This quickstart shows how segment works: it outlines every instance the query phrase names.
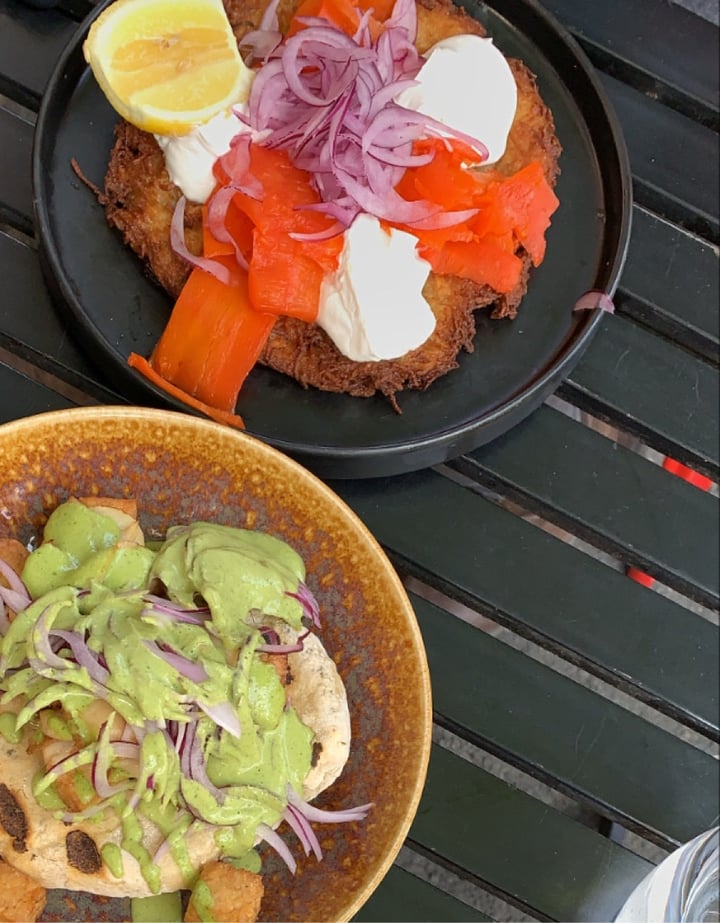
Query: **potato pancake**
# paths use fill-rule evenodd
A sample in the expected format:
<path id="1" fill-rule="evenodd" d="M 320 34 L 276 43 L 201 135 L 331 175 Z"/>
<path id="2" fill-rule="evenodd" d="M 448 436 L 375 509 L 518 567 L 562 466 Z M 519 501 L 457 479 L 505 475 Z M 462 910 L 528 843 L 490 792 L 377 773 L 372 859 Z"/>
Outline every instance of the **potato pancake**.
<path id="1" fill-rule="evenodd" d="M 489 287 L 458 277 L 431 272 L 422 293 L 436 316 L 435 330 L 421 346 L 396 359 L 357 363 L 343 355 L 319 326 L 286 316 L 279 317 L 262 352 L 260 362 L 295 379 L 302 385 L 364 398 L 379 392 L 387 396 L 399 411 L 396 394 L 406 388 L 423 389 L 457 366 L 461 350 L 473 351 L 476 309 L 491 309 L 493 318 L 514 317 L 527 288 L 532 260 L 521 247 L 517 252 L 524 265 L 520 280 L 511 292 L 501 295 Z M 108 222 L 122 233 L 125 243 L 138 255 L 154 278 L 175 299 L 191 271 L 187 262 L 172 250 L 169 232 L 173 211 L 181 193 L 169 178 L 162 153 L 154 137 L 122 121 L 118 126 L 105 181 L 104 201 Z M 509 176 L 537 160 L 550 186 L 555 187 L 561 146 L 556 136 L 552 115 L 540 96 L 534 76 L 520 60 L 508 60 L 518 88 L 517 108 L 503 157 L 491 168 Z M 418 30 L 416 44 L 421 53 L 443 38 L 458 34 L 486 35 L 479 22 L 448 0 L 417 0 Z M 228 16 L 239 43 L 246 32 L 258 26 L 266 3 L 255 0 L 224 0 Z M 186 243 L 191 251 L 199 255 L 202 244 L 202 207 L 188 202 L 185 212 Z M 280 28 L 287 27 L 294 4 L 286 2 L 279 9 Z"/>

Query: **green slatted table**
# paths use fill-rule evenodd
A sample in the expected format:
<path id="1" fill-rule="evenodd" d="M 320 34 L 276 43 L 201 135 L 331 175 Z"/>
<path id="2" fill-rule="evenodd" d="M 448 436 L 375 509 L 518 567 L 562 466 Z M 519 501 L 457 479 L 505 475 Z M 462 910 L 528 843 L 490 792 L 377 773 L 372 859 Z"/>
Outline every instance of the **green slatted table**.
<path id="1" fill-rule="evenodd" d="M 609 552 L 642 567 L 682 591 L 712 602 L 718 595 L 718 543 L 712 538 L 717 512 L 715 500 L 680 479 L 670 478 L 660 466 L 648 467 L 643 457 L 591 430 L 580 433 L 576 422 L 547 406 L 536 412 L 531 424 L 519 426 L 505 436 L 453 464 L 461 472 L 541 513 L 551 505 L 554 522 Z M 645 557 L 640 559 L 637 549 L 643 549 Z"/>
<path id="2" fill-rule="evenodd" d="M 619 314 L 601 327 L 590 350 L 583 356 L 568 382 L 560 389 L 562 394 L 594 414 L 636 434 L 665 453 L 691 464 L 711 475 L 717 471 L 720 448 L 708 420 L 717 419 L 718 399 L 718 367 L 704 360 L 686 361 L 685 348 L 650 333 L 645 328 Z"/>
<path id="3" fill-rule="evenodd" d="M 329 482 L 372 530 L 407 584 L 428 652 L 434 695 L 435 738 L 426 788 L 408 838 L 393 868 L 358 915 L 358 921 L 610 920 L 633 885 L 669 850 L 716 822 L 719 810 L 718 490 L 702 490 L 661 467 L 663 455 L 677 459 L 717 484 L 719 451 L 718 314 L 718 126 L 717 27 L 678 6 L 653 0 L 612 0 L 605 4 L 543 0 L 589 55 L 620 118 L 629 148 L 634 186 L 633 231 L 616 307 L 558 394 L 498 441 L 431 470 L 378 480 Z M 54 63 L 93 2 L 64 0 L 51 11 L 30 10 L 17 0 L 0 2 L 0 422 L 80 403 L 124 402 L 75 341 L 63 314 L 56 312 L 41 275 L 33 224 L 30 162 L 36 113 Z M 632 566 L 657 579 L 653 590 L 627 577 Z M 61 897 L 48 905 L 48 918 L 62 911 Z"/>

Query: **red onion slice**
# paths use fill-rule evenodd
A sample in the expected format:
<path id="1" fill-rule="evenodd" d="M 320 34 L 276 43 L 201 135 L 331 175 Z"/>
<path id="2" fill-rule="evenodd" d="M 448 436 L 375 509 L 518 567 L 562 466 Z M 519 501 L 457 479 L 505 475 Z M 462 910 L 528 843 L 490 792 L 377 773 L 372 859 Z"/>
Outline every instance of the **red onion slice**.
<path id="1" fill-rule="evenodd" d="M 175 622 L 201 626 L 206 625 L 208 621 L 207 617 L 197 617 L 189 613 L 177 612 L 172 612 L 169 610 L 153 606 L 148 606 L 141 612 L 141 617 L 150 620 L 159 620 L 166 623 Z"/>
<path id="2" fill-rule="evenodd" d="M 68 812 L 62 815 L 63 822 L 69 824 L 77 823 L 89 819 L 114 806 L 114 797 L 103 800 L 79 812 Z M 125 791 L 130 791 L 133 787 L 133 782 L 125 782 L 118 786 L 115 795 Z"/>
<path id="3" fill-rule="evenodd" d="M 359 209 L 380 219 L 405 224 L 429 218 L 433 215 L 440 214 L 442 210 L 441 206 L 419 201 L 410 202 L 402 198 L 392 187 L 388 188 L 383 196 L 372 190 L 366 183 L 352 175 L 344 169 L 336 166 L 334 173 L 340 180 L 347 193 L 357 204 Z"/>
<path id="4" fill-rule="evenodd" d="M 310 821 L 325 823 L 340 823 L 363 820 L 374 805 L 370 803 L 362 805 L 349 809 L 334 811 L 320 809 L 303 800 L 288 783 L 287 790 L 287 797 L 288 803 L 298 810 Z"/>
<path id="5" fill-rule="evenodd" d="M 65 670 L 74 667 L 74 663 L 65 658 L 61 657 L 53 650 L 50 639 L 50 626 L 60 608 L 57 604 L 52 604 L 45 607 L 38 618 L 31 632 L 31 641 L 35 651 L 36 657 L 28 657 L 28 662 L 41 676 L 45 668 Z"/>
<path id="6" fill-rule="evenodd" d="M 249 65 L 259 60 L 266 62 L 282 41 L 282 33 L 274 30 L 264 30 L 258 29 L 249 31 L 243 35 L 240 41 L 240 47 L 249 49 L 245 57 L 245 61 Z"/>
<path id="7" fill-rule="evenodd" d="M 282 41 L 282 34 L 279 30 L 279 24 L 277 14 L 277 9 L 279 5 L 279 0 L 271 0 L 264 12 L 257 29 L 246 33 L 239 42 L 241 46 L 250 47 L 250 52 L 245 59 L 248 65 L 258 58 L 266 59 Z"/>
<path id="8" fill-rule="evenodd" d="M 209 617 L 203 614 L 195 614 L 195 610 L 181 610 L 155 605 L 149 605 L 142 610 L 141 617 L 151 620 L 158 619 L 166 622 L 176 622 L 201 626 L 208 624 Z"/>
<path id="9" fill-rule="evenodd" d="M 59 637 L 70 647 L 78 666 L 86 669 L 91 678 L 101 685 L 106 686 L 110 675 L 108 670 L 100 664 L 98 657 L 89 647 L 78 632 L 58 629 L 52 629 L 49 633 L 48 638 Z"/>
<path id="10" fill-rule="evenodd" d="M 164 838 L 153 855 L 152 860 L 153 865 L 157 865 L 162 858 L 169 852 L 170 846 L 170 842 L 168 837 Z"/>
<path id="11" fill-rule="evenodd" d="M 573 308 L 574 311 L 587 310 L 601 310 L 610 313 L 614 313 L 615 309 L 613 301 L 608 294 L 600 290 L 590 290 L 582 295 L 576 302 Z"/>
<path id="12" fill-rule="evenodd" d="M 234 192 L 240 192 L 252 199 L 261 201 L 264 191 L 262 185 L 250 172 L 250 165 L 251 135 L 249 131 L 238 132 L 231 141 L 229 150 L 220 158 L 220 164 L 224 172 L 230 180 L 230 186 Z M 247 117 L 237 113 L 244 125 Z M 223 220 L 225 209 L 223 209 L 222 214 Z M 211 199 L 209 205 L 213 206 Z"/>
<path id="13" fill-rule="evenodd" d="M 58 778 L 67 772 L 80 766 L 92 764 L 95 757 L 95 748 L 92 744 L 91 746 L 83 750 L 73 753 L 53 764 L 47 771 L 43 780 L 39 785 L 42 791 Z"/>
<path id="14" fill-rule="evenodd" d="M 241 727 L 239 719 L 236 713 L 229 702 L 218 704 L 220 705 L 208 705 L 199 700 L 197 704 L 199 708 L 219 726 L 238 739 L 241 735 Z"/>
<path id="15" fill-rule="evenodd" d="M 266 824 L 262 823 L 257 826 L 256 835 L 274 849 L 287 866 L 291 873 L 294 875 L 297 868 L 297 863 L 289 849 L 280 836 L 270 827 Z"/>
<path id="16" fill-rule="evenodd" d="M 299 652 L 304 649 L 304 639 L 309 635 L 309 629 L 300 635 L 294 643 L 281 643 L 275 632 L 267 632 L 273 635 L 279 640 L 271 639 L 262 644 L 258 645 L 256 649 L 259 652 L 271 654 L 287 654 Z"/>
<path id="17" fill-rule="evenodd" d="M 263 636 L 265 644 L 281 644 L 278 633 L 272 628 L 266 626 L 262 626 L 258 629 Z"/>
<path id="18" fill-rule="evenodd" d="M 57 658 L 63 662 L 61 667 L 51 665 L 43 658 L 31 656 L 27 660 L 28 666 L 36 673 L 40 676 L 61 682 L 61 672 L 73 667 L 73 662 L 63 658 Z"/>
<path id="19" fill-rule="evenodd" d="M 440 212 L 423 219 L 422 218 L 415 221 L 408 222 L 408 227 L 420 230 L 429 230 L 440 229 L 453 226 L 469 220 L 477 214 L 478 208 L 451 212 Z"/>
<path id="20" fill-rule="evenodd" d="M 145 594 L 142 599 L 155 608 L 173 614 L 182 615 L 184 614 L 202 616 L 209 616 L 210 610 L 208 606 L 187 607 L 181 604 L 154 594 Z"/>
<path id="21" fill-rule="evenodd" d="M 113 752 L 109 738 L 114 716 L 110 717 L 100 728 L 97 747 L 91 769 L 91 780 L 97 794 L 104 799 L 117 794 L 118 786 L 113 786 L 109 783 L 107 775 L 112 760 Z"/>
<path id="22" fill-rule="evenodd" d="M 263 653 L 270 654 L 287 654 L 299 652 L 303 650 L 303 645 L 299 642 L 295 644 L 267 644 L 259 645 L 256 650 Z"/>
<path id="23" fill-rule="evenodd" d="M 11 609 L 15 612 L 21 612 L 30 604 L 31 600 L 24 595 L 13 590 L 0 585 L 0 599 Z"/>
<path id="24" fill-rule="evenodd" d="M 307 818 L 296 808 L 292 805 L 288 805 L 283 816 L 286 821 L 298 836 L 306 856 L 312 851 L 318 861 L 322 861 L 323 855 L 320 844 Z"/>
<path id="25" fill-rule="evenodd" d="M 179 756 L 181 772 L 190 779 L 190 754 L 196 733 L 197 722 L 192 722 L 186 726 L 180 725 L 186 729 L 182 733 L 178 731 L 178 741 L 176 741 L 176 748 Z"/>
<path id="26" fill-rule="evenodd" d="M 299 821 L 300 814 L 289 804 L 283 814 L 283 818 L 295 833 L 299 840 L 306 856 L 310 854 L 310 842 L 305 831 L 305 826 Z"/>
<path id="27" fill-rule="evenodd" d="M 296 593 L 286 592 L 287 595 L 297 600 L 303 606 L 304 614 L 316 628 L 322 628 L 319 615 L 319 605 L 314 595 L 305 582 L 299 582 Z"/>
<path id="28" fill-rule="evenodd" d="M 212 796 L 219 804 L 223 804 L 226 799 L 226 793 L 212 782 L 207 773 L 205 759 L 202 747 L 202 742 L 199 736 L 195 733 L 189 750 L 188 761 L 188 777 L 193 780 L 201 784 Z"/>
<path id="29" fill-rule="evenodd" d="M 201 665 L 168 648 L 159 646 L 156 642 L 145 639 L 143 642 L 144 646 L 156 656 L 162 659 L 171 666 L 175 668 L 181 675 L 195 683 L 201 683 L 205 681 L 209 678 L 205 668 Z"/>
<path id="30" fill-rule="evenodd" d="M 300 241 L 313 242 L 319 242 L 331 239 L 339 234 L 343 233 L 345 229 L 345 225 L 339 222 L 335 222 L 325 230 L 312 233 L 307 233 L 293 232 L 289 234 L 290 238 Z"/>
<path id="31" fill-rule="evenodd" d="M 140 760 L 140 745 L 136 742 L 119 740 L 117 741 L 112 741 L 110 745 L 113 752 L 117 758 L 132 759 Z"/>
<path id="32" fill-rule="evenodd" d="M 110 767 L 104 763 L 98 755 L 92 767 L 91 781 L 98 795 L 102 798 L 109 798 L 131 787 L 127 782 L 119 783 L 115 785 L 111 785 L 107 778 L 107 772 Z"/>
<path id="33" fill-rule="evenodd" d="M 207 203 L 206 220 L 209 232 L 218 241 L 229 244 L 233 247 L 235 258 L 239 265 L 246 270 L 250 267 L 247 259 L 234 238 L 227 230 L 225 220 L 228 208 L 237 190 L 233 184 L 216 190 Z"/>
<path id="34" fill-rule="evenodd" d="M 7 582 L 9 589 L 0 585 L 0 595 L 5 601 L 8 606 L 16 612 L 21 611 L 29 605 L 32 601 L 27 589 L 19 575 L 4 559 L 0 558 L 0 572 Z"/>
<path id="35" fill-rule="evenodd" d="M 270 1 L 266 8 L 260 21 L 258 28 L 263 31 L 279 29 L 279 24 L 277 12 L 280 0 L 270 0 Z"/>
<path id="36" fill-rule="evenodd" d="M 189 725 L 184 721 L 179 721 L 177 724 L 177 735 L 175 738 L 175 750 L 179 756 L 182 750 L 185 737 Z"/>
<path id="37" fill-rule="evenodd" d="M 387 221 L 426 228 L 446 227 L 466 220 L 476 212 L 467 210 L 449 214 L 433 203 L 405 200 L 394 191 L 405 169 L 431 161 L 433 153 L 413 154 L 413 142 L 425 136 L 440 134 L 459 137 L 479 152 L 482 161 L 488 152 L 478 139 L 470 138 L 420 113 L 404 108 L 393 101 L 403 88 L 413 83 L 422 62 L 414 46 L 417 23 L 413 0 L 398 0 L 378 39 L 372 43 L 367 28 L 368 17 L 360 18 L 355 40 L 327 20 L 315 17 L 303 19 L 305 27 L 285 41 L 255 77 L 248 105 L 248 120 L 257 143 L 287 150 L 296 166 L 309 172 L 324 204 L 312 208 L 327 214 L 346 229 L 361 210 Z"/>
<path id="38" fill-rule="evenodd" d="M 417 35 L 417 10 L 415 4 L 415 0 L 396 0 L 391 14 L 385 24 L 387 28 L 396 27 L 404 31 L 407 37 L 408 41 L 414 43 Z"/>
<path id="39" fill-rule="evenodd" d="M 174 251 L 192 265 L 201 269 L 212 275 L 225 285 L 233 285 L 233 277 L 227 267 L 215 260 L 196 256 L 188 249 L 185 242 L 184 221 L 184 216 L 186 201 L 185 197 L 181 196 L 174 210 L 171 224 L 170 235 L 171 245 Z"/>
<path id="40" fill-rule="evenodd" d="M 26 596 L 30 599 L 28 591 L 20 576 L 11 565 L 2 558 L 0 558 L 0 572 L 7 581 L 10 588 L 16 592 Z"/>

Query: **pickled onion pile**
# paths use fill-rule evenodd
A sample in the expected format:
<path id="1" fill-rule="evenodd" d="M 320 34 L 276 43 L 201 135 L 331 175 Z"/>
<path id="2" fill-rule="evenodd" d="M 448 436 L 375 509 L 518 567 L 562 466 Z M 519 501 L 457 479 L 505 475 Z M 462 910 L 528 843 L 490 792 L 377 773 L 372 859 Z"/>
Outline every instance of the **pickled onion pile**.
<path id="1" fill-rule="evenodd" d="M 311 207 L 337 219 L 334 234 L 346 229 L 361 211 L 402 225 L 438 228 L 460 223 L 475 214 L 475 209 L 446 212 L 437 203 L 405 200 L 394 190 L 407 168 L 429 163 L 434 154 L 413 152 L 414 142 L 430 135 L 451 135 L 472 146 L 484 160 L 488 153 L 480 140 L 455 131 L 423 114 L 399 105 L 394 99 L 405 89 L 413 85 L 423 61 L 415 46 L 417 19 L 414 0 L 398 0 L 382 31 L 373 39 L 370 26 L 370 11 L 358 15 L 358 29 L 352 37 L 324 18 L 297 16 L 298 31 L 279 44 L 274 4 L 258 30 L 249 36 L 255 53 L 264 48 L 264 63 L 254 78 L 246 113 L 237 113 L 250 129 L 254 140 L 266 147 L 286 149 L 296 167 L 309 173 L 323 203 Z"/>

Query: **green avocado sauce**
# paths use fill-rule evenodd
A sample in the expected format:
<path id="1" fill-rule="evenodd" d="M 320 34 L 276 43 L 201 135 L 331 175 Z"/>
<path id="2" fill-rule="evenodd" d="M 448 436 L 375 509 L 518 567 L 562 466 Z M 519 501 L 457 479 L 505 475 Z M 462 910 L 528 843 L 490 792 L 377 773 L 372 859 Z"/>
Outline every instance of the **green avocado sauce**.
<path id="1" fill-rule="evenodd" d="M 258 824 L 277 825 L 286 808 L 288 783 L 299 792 L 311 765 L 313 735 L 286 701 L 285 690 L 273 666 L 260 660 L 257 649 L 264 639 L 258 627 L 266 618 L 282 620 L 297 629 L 302 625 L 303 606 L 293 597 L 305 576 L 304 564 L 294 550 L 273 536 L 203 522 L 171 528 L 164 542 L 156 546 L 118 546 L 119 528 L 111 518 L 74 500 L 57 507 L 46 524 L 43 544 L 29 556 L 21 575 L 34 601 L 13 620 L 0 646 L 0 703 L 22 696 L 20 712 L 0 714 L 0 733 L 8 742 L 19 742 L 23 730 L 42 710 L 61 705 L 60 711 L 44 712 L 47 730 L 58 740 L 73 740 L 79 748 L 63 767 L 72 773 L 79 802 L 94 805 L 97 796 L 87 770 L 100 753 L 107 762 L 108 781 L 126 787 L 107 803 L 120 816 L 121 845 L 105 844 L 100 853 L 114 878 L 124 875 L 123 852 L 135 857 L 152 892 L 162 888 L 161 872 L 144 840 L 143 816 L 158 828 L 189 887 L 196 876 L 185 835 L 200 822 L 216 825 L 215 841 L 223 857 L 240 866 L 259 870 L 260 859 L 254 848 Z M 47 651 L 48 632 L 77 633 L 106 668 L 102 697 L 126 723 L 141 729 L 139 769 L 133 774 L 117 763 L 108 729 L 104 739 L 88 719 L 88 706 L 97 701 L 97 681 L 65 651 L 63 664 Z M 168 721 L 186 725 L 192 716 L 194 736 L 210 786 L 182 766 L 179 751 L 168 731 Z M 206 605 L 210 613 L 186 622 L 168 617 L 147 598 L 162 584 L 169 600 L 188 609 Z M 41 805 L 61 816 L 69 812 L 56 789 L 52 770 L 33 779 L 33 792 Z M 212 894 L 200 884 L 192 896 L 201 919 L 212 920 Z M 178 669 L 176 655 L 191 662 L 189 669 Z M 217 708 L 224 716 L 222 728 L 213 720 Z M 227 725 L 227 708 L 235 717 Z"/>
<path id="2" fill-rule="evenodd" d="M 47 718 L 48 734 L 54 738 L 68 741 L 73 739 L 73 731 L 69 722 L 59 715 L 50 714 Z"/>
<path id="3" fill-rule="evenodd" d="M 32 598 L 37 598 L 57 587 L 69 585 L 80 588 L 88 588 L 92 582 L 101 583 L 113 590 L 120 590 L 128 586 L 137 586 L 144 582 L 154 556 L 150 550 L 144 547 L 117 548 L 121 530 L 113 519 L 77 501 L 70 501 L 59 506 L 50 516 L 45 526 L 42 545 L 31 554 L 25 564 L 22 577 Z"/>
<path id="4" fill-rule="evenodd" d="M 235 857 L 232 852 L 229 846 L 225 851 L 225 855 L 230 864 L 237 868 L 244 869 L 251 872 L 257 873 L 261 872 L 262 860 L 257 850 L 253 849 L 243 852 L 239 856 Z"/>
<path id="5" fill-rule="evenodd" d="M 65 812 L 67 808 L 64 802 L 58 793 L 54 784 L 52 784 L 39 792 L 35 796 L 39 804 L 48 811 L 54 812 L 58 811 Z M 33 792 L 37 787 L 44 777 L 43 773 L 37 773 L 32 782 Z"/>
<path id="6" fill-rule="evenodd" d="M 72 779 L 75 791 L 81 803 L 86 806 L 92 802 L 95 796 L 95 790 L 89 779 L 83 774 L 77 770 L 73 772 Z"/>
<path id="7" fill-rule="evenodd" d="M 105 864 L 113 876 L 118 879 L 122 878 L 124 874 L 124 866 L 121 848 L 113 843 L 106 843 L 100 848 L 101 855 Z"/>
<path id="8" fill-rule="evenodd" d="M 296 592 L 299 582 L 305 578 L 305 569 L 302 559 L 286 544 L 271 535 L 204 523 L 196 523 L 190 526 L 172 528 L 153 565 L 152 575 L 161 579 L 166 586 L 172 587 L 176 599 L 190 607 L 199 593 L 212 610 L 213 623 L 224 642 L 240 644 L 247 636 L 246 619 L 252 609 L 280 618 L 297 628 L 301 626 L 302 606 L 285 593 Z"/>
<path id="9" fill-rule="evenodd" d="M 7 712 L 0 715 L 0 735 L 9 743 L 15 744 L 19 743 L 22 738 L 22 733 L 16 726 L 16 718 L 15 714 Z"/>
<path id="10" fill-rule="evenodd" d="M 192 899 L 196 912 L 202 923 L 214 923 L 213 908 L 214 902 L 212 892 L 205 882 L 199 882 L 193 890 Z"/>

